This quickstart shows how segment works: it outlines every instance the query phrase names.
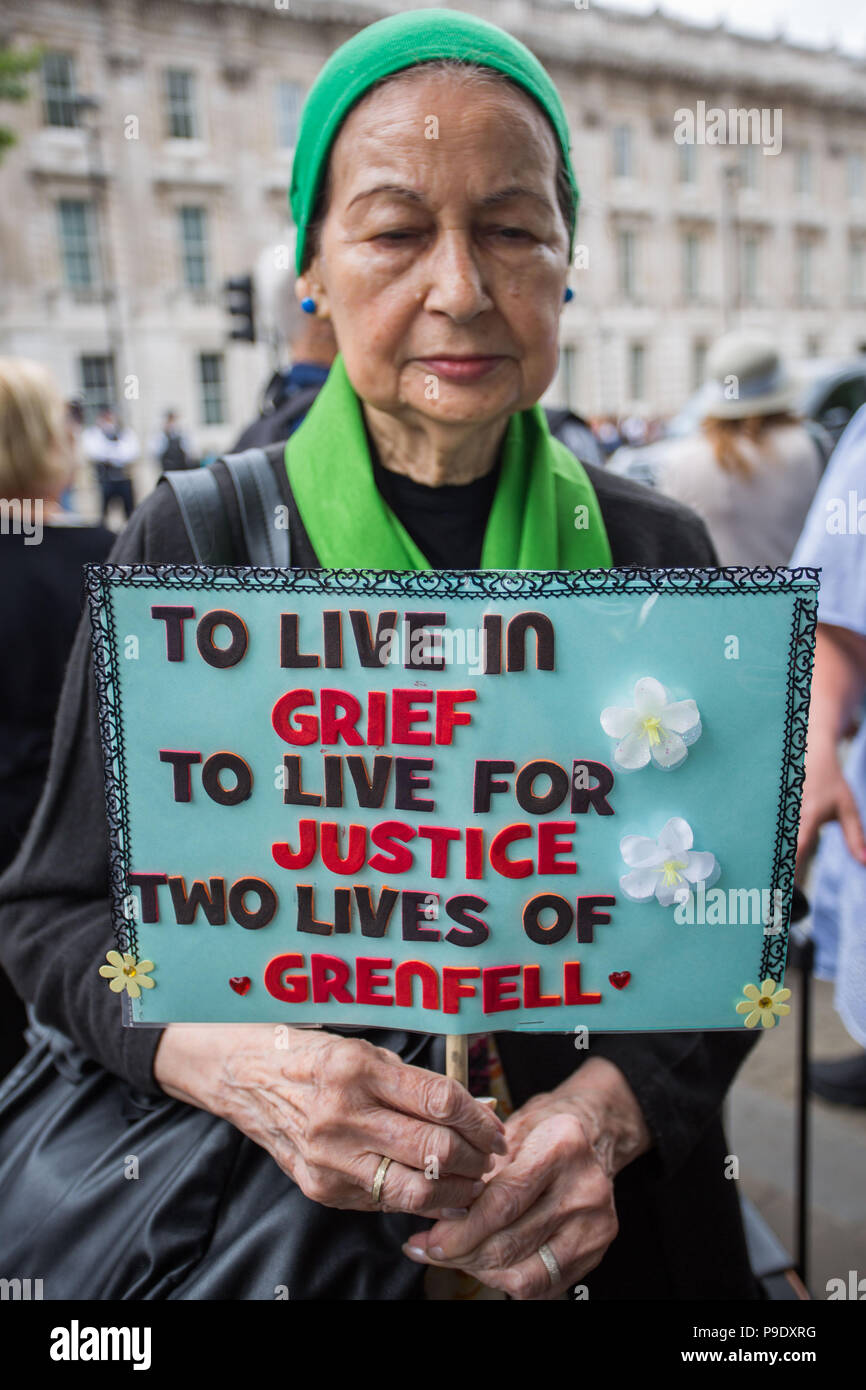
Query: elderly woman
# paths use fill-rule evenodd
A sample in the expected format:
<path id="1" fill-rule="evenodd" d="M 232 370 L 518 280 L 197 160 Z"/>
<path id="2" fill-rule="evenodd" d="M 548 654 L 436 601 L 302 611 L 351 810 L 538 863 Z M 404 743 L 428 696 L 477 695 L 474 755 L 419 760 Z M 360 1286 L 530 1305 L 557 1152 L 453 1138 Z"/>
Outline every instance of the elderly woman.
<path id="1" fill-rule="evenodd" d="M 0 1237 L 8 1267 L 46 1269 L 46 1298 L 421 1298 L 444 1267 L 485 1291 L 527 1300 L 562 1297 L 575 1285 L 592 1298 L 755 1298 L 734 1185 L 725 1180 L 720 1104 L 751 1040 L 737 1034 L 599 1035 L 581 1052 L 570 1036 L 500 1034 L 485 1055 L 503 1068 L 514 1109 L 506 1123 L 444 1072 L 444 1039 L 369 1030 L 288 1030 L 288 1047 L 276 1048 L 272 1026 L 171 1025 L 161 1030 L 126 1030 L 95 969 L 111 940 L 99 746 L 86 632 L 81 631 L 68 675 L 48 786 L 25 846 L 2 885 L 2 958 L 39 1020 L 33 1057 L 7 1090 L 0 1150 Z M 578 568 L 590 565 L 711 565 L 715 558 L 703 525 L 687 510 L 626 481 L 584 467 L 549 435 L 538 401 L 556 370 L 558 319 L 566 293 L 577 201 L 565 114 L 548 76 L 529 52 L 502 31 L 454 11 L 420 10 L 366 28 L 333 56 L 310 91 L 299 134 L 292 188 L 304 309 L 332 322 L 340 354 L 310 414 L 287 446 L 268 453 L 288 507 L 296 566 Z M 187 563 L 193 555 L 170 487 L 162 484 L 135 515 L 112 555 L 117 562 Z M 67 1120 L 72 1137 L 61 1178 L 50 1139 L 32 1141 L 40 1106 L 51 1135 Z M 246 562 L 238 513 L 224 465 L 214 464 L 241 563 Z M 141 1181 L 123 1182 L 127 1155 L 138 1156 Z M 473 1089 L 480 1095 L 492 1085 L 489 1064 Z M 588 527 L 575 529 L 575 506 L 585 506 Z"/>

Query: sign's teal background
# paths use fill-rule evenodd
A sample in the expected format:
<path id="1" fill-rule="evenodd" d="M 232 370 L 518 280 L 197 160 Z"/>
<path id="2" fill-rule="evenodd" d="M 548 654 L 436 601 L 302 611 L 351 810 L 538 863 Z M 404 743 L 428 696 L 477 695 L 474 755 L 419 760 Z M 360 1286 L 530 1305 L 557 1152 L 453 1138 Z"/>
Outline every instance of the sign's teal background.
<path id="1" fill-rule="evenodd" d="M 195 878 L 262 876 L 277 890 L 281 908 L 269 926 L 254 932 L 237 925 L 175 924 L 167 887 L 160 888 L 161 921 L 137 924 L 139 956 L 154 959 L 157 987 L 132 1005 L 135 1022 L 250 1021 L 348 1023 L 443 1032 L 478 1032 L 488 1027 L 570 1032 L 577 1023 L 601 1030 L 741 1028 L 734 1006 L 748 981 L 758 981 L 762 925 L 677 925 L 673 908 L 631 902 L 621 893 L 619 840 L 628 833 L 656 836 L 669 816 L 683 816 L 694 828 L 696 849 L 713 851 L 722 866 L 717 888 L 769 889 L 779 796 L 793 592 L 582 595 L 543 599 L 373 596 L 183 590 L 112 582 L 110 598 L 114 611 L 130 812 L 129 869 Z M 395 818 L 414 824 L 484 825 L 488 836 L 514 820 L 540 821 L 520 810 L 513 795 L 495 795 L 489 816 L 472 815 L 472 779 L 476 758 L 553 759 L 569 769 L 574 758 L 612 763 L 613 742 L 601 730 L 599 712 L 609 704 L 631 704 L 634 682 L 647 674 L 661 680 L 673 699 L 693 697 L 700 711 L 704 732 L 678 770 L 618 773 L 610 799 L 615 816 L 571 815 L 567 801 L 547 818 L 577 821 L 574 845 L 578 874 L 507 880 L 488 868 L 482 881 L 461 879 L 461 845 L 452 847 L 452 876 L 434 881 L 428 874 L 430 842 L 414 840 L 415 870 L 384 878 L 366 866 L 355 877 L 329 875 L 313 864 L 296 881 L 316 884 L 317 916 L 328 918 L 331 887 L 359 883 L 440 893 L 442 935 L 453 925 L 444 912 L 444 899 L 461 890 L 487 897 L 488 942 L 473 948 L 402 941 L 399 903 L 383 939 L 297 933 L 295 879 L 271 858 L 274 840 L 298 844 L 298 820 L 311 815 L 344 823 Z M 359 810 L 347 775 L 345 808 L 285 807 L 276 779 L 285 752 L 302 754 L 306 788 L 322 791 L 322 749 L 289 747 L 273 732 L 270 710 L 286 689 L 335 685 L 358 695 L 390 685 L 479 689 L 470 727 L 456 728 L 452 747 L 328 748 L 328 752 L 433 756 L 433 813 L 393 811 L 393 776 L 381 810 Z M 561 993 L 561 962 L 580 959 L 583 989 L 603 994 L 598 1006 L 481 1014 L 481 1000 L 462 1001 L 460 1015 L 393 1007 L 286 1005 L 269 996 L 262 980 L 271 957 L 289 951 L 388 956 L 395 962 L 425 957 L 438 967 L 539 962 L 544 992 Z M 552 617 L 556 632 L 556 671 L 472 676 L 459 664 L 440 672 L 362 670 L 344 617 L 344 669 L 282 670 L 279 665 L 279 613 L 299 611 L 303 649 L 321 651 L 321 612 L 338 607 L 368 609 L 373 630 L 379 610 L 444 610 L 449 627 L 479 626 L 486 611 L 510 615 L 538 605 Z M 243 618 L 251 635 L 247 656 L 233 669 L 213 669 L 198 656 L 192 622 L 187 622 L 184 663 L 166 662 L 164 623 L 150 618 L 151 604 L 190 604 L 198 617 L 216 607 L 229 607 Z M 195 766 L 191 803 L 174 803 L 171 767 L 159 761 L 159 748 L 236 751 L 248 761 L 255 779 L 252 799 L 236 807 L 218 806 L 204 792 Z M 616 895 L 611 923 L 597 927 L 595 943 L 578 946 L 575 933 L 556 945 L 536 946 L 523 932 L 521 914 L 528 897 L 543 892 Z M 244 998 L 230 990 L 229 977 L 247 975 L 254 983 Z M 607 983 L 610 972 L 628 970 L 633 978 L 622 992 Z M 139 659 L 124 658 L 125 638 L 138 637 Z M 514 844 L 509 857 L 534 853 L 536 840 Z M 724 657 L 729 636 L 739 639 L 739 659 Z"/>

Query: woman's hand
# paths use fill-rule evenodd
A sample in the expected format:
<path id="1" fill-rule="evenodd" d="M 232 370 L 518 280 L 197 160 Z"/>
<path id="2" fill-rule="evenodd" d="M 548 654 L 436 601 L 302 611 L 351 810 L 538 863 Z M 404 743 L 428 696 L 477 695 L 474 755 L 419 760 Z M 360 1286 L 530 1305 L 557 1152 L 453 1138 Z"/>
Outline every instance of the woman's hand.
<path id="1" fill-rule="evenodd" d="M 481 1177 L 506 1150 L 503 1123 L 454 1080 L 404 1063 L 399 1057 L 366 1041 L 317 1030 L 277 1030 L 268 1025 L 169 1025 L 161 1037 L 154 1064 L 155 1077 L 167 1093 L 225 1118 L 265 1149 L 311 1200 L 335 1208 L 398 1211 L 433 1217 L 466 1209 L 482 1189 Z M 373 1202 L 372 1188 L 382 1156 L 393 1159 L 385 1174 L 380 1203 Z"/>
<path id="2" fill-rule="evenodd" d="M 536 1096 L 509 1119 L 506 1128 L 510 1151 L 499 1160 L 464 1220 L 445 1219 L 410 1240 L 403 1252 L 421 1262 L 457 1268 L 516 1299 L 557 1299 L 598 1264 L 618 1232 L 612 1179 L 623 1166 L 651 1146 L 651 1137 L 633 1093 L 619 1069 L 605 1059 L 592 1058 L 554 1092 Z M 559 1278 L 554 1280 L 538 1251 L 542 1245 L 548 1246 L 560 1270 Z"/>

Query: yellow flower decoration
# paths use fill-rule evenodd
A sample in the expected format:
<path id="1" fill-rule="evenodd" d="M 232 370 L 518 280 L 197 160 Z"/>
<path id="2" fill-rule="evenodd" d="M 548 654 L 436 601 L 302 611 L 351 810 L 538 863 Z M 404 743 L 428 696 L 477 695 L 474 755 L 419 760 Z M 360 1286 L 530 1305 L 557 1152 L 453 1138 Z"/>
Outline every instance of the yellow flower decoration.
<path id="1" fill-rule="evenodd" d="M 759 1021 L 764 1028 L 774 1028 L 777 1017 L 782 1017 L 790 1013 L 790 1007 L 785 1001 L 791 997 L 790 989 L 778 987 L 778 982 L 768 978 L 758 987 L 751 983 L 744 985 L 743 992 L 746 998 L 736 1004 L 736 1012 L 747 1015 L 744 1021 L 746 1027 L 754 1028 Z"/>
<path id="2" fill-rule="evenodd" d="M 99 969 L 99 974 L 109 980 L 109 988 L 117 994 L 126 990 L 131 998 L 139 998 L 143 989 L 152 989 L 156 982 L 148 976 L 155 967 L 152 961 L 137 961 L 133 955 L 111 950 L 105 955 L 109 965 L 102 965 Z"/>

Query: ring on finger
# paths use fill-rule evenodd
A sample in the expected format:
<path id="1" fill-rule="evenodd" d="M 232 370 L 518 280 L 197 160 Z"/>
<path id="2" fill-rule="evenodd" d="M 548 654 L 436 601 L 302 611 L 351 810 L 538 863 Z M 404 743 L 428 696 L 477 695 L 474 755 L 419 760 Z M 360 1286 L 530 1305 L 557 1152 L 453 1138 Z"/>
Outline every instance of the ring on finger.
<path id="1" fill-rule="evenodd" d="M 559 1283 L 561 1279 L 561 1271 L 555 1256 L 547 1243 L 544 1243 L 539 1247 L 537 1252 L 543 1263 L 549 1275 L 551 1287 Z"/>
<path id="2" fill-rule="evenodd" d="M 382 1156 L 379 1163 L 376 1171 L 371 1189 L 371 1193 L 374 1203 L 381 1203 L 385 1177 L 388 1169 L 393 1160 L 390 1157 Z"/>

